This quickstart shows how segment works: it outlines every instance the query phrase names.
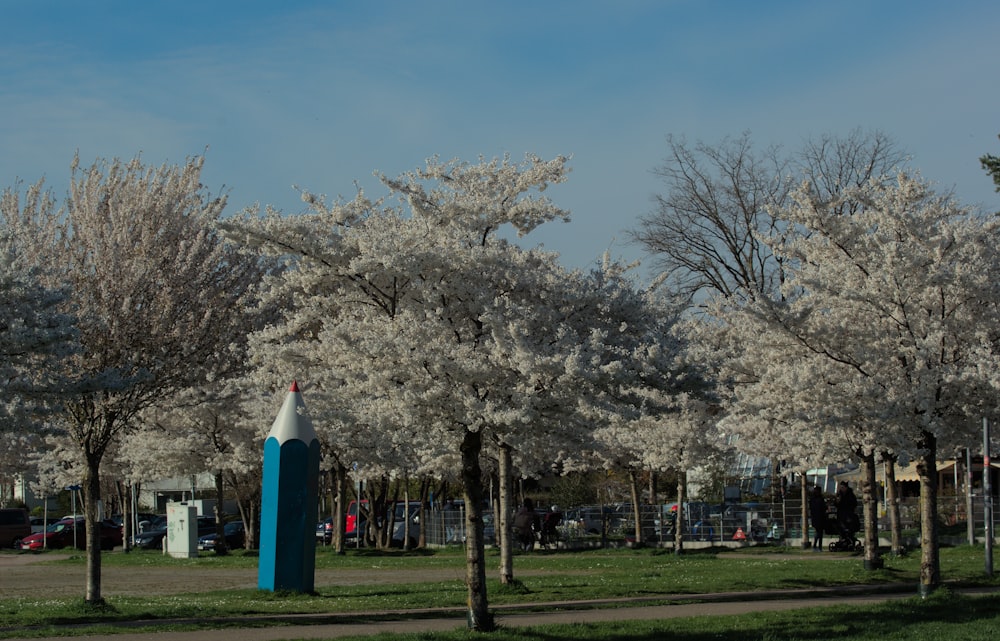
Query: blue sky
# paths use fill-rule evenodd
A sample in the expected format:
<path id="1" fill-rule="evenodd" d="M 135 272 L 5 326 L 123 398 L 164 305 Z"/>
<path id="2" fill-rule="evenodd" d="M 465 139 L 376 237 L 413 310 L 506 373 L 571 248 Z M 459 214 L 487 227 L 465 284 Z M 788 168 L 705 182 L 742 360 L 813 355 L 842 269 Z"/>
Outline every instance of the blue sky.
<path id="1" fill-rule="evenodd" d="M 65 193 L 72 156 L 78 149 L 82 160 L 141 155 L 148 164 L 181 163 L 187 156 L 206 153 L 205 183 L 211 191 L 229 190 L 231 213 L 257 201 L 294 214 L 304 209 L 292 184 L 321 194 L 353 196 L 355 182 L 378 195 L 374 169 L 392 175 L 417 167 L 430 155 L 474 161 L 480 156 L 572 155 L 570 181 L 548 192 L 556 203 L 572 211 L 571 223 L 544 226 L 526 240 L 559 252 L 567 267 L 591 266 L 606 250 L 623 259 L 641 256 L 625 234 L 651 207 L 651 195 L 664 190 L 651 171 L 664 160 L 666 134 L 713 143 L 749 130 L 759 148 L 775 142 L 795 151 L 806 137 L 878 129 L 895 138 L 925 175 L 968 203 L 1000 210 L 1000 198 L 977 162 L 982 153 L 1000 154 L 1000 3 L 992 1 L 842 0 L 837 1 L 587 0 L 480 2 L 465 0 L 323 2 L 299 0 L 108 1 L 0 0 L 5 30 L 0 45 L 0 187 L 44 178 L 57 195 Z"/>

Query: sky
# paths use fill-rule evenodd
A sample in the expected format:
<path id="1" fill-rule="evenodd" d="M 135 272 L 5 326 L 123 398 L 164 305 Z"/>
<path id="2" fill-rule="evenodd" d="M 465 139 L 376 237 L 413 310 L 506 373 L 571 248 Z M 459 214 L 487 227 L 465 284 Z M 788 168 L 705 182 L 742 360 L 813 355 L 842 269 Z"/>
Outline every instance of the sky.
<path id="1" fill-rule="evenodd" d="M 924 176 L 968 204 L 1000 211 L 1000 198 L 977 160 L 985 153 L 1000 155 L 1000 4 L 994 0 L 840 0 L 836 2 L 716 0 L 507 0 L 267 1 L 0 0 L 4 36 L 0 41 L 0 188 L 44 179 L 57 197 L 65 194 L 74 153 L 85 165 L 99 158 L 141 158 L 149 165 L 182 164 L 187 157 L 205 154 L 204 183 L 211 193 L 228 192 L 230 214 L 257 203 L 292 215 L 306 210 L 295 187 L 349 200 L 359 185 L 372 197 L 384 193 L 372 172 L 393 176 L 420 167 L 429 156 L 475 162 L 480 158 L 570 155 L 570 179 L 545 193 L 559 206 L 571 210 L 571 221 L 545 224 L 520 242 L 559 252 L 565 267 L 588 269 L 606 252 L 625 261 L 643 257 L 628 235 L 665 187 L 652 171 L 665 160 L 667 135 L 713 144 L 748 131 L 758 148 L 779 144 L 792 153 L 808 138 L 877 130 L 892 137 Z"/>

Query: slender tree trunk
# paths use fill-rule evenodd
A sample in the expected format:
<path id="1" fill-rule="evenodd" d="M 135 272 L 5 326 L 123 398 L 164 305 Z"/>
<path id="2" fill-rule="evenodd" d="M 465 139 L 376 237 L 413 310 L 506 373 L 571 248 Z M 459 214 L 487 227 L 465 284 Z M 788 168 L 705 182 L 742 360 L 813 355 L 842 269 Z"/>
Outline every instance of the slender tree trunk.
<path id="1" fill-rule="evenodd" d="M 411 520 L 410 497 L 409 492 L 410 480 L 407 474 L 403 481 L 403 520 L 403 550 L 406 551 L 412 549 L 410 531 Z"/>
<path id="2" fill-rule="evenodd" d="M 99 515 L 100 499 L 100 457 L 88 453 L 83 482 L 84 500 L 86 555 L 86 593 L 85 602 L 91 605 L 100 605 L 104 602 L 101 591 L 101 553 L 100 536 L 101 532 Z"/>
<path id="3" fill-rule="evenodd" d="M 510 531 L 510 517 L 513 512 L 511 500 L 513 492 L 513 488 L 511 476 L 511 449 L 509 444 L 500 442 L 498 460 L 499 486 L 499 504 L 495 530 L 499 539 L 500 555 L 500 583 L 506 585 L 514 584 L 512 537 L 508 535 Z"/>
<path id="4" fill-rule="evenodd" d="M 895 473 L 895 464 L 896 460 L 894 456 L 883 455 L 885 474 L 885 481 L 886 501 L 891 534 L 891 553 L 896 556 L 903 555 L 902 529 L 900 515 L 900 498 Z"/>
<path id="5" fill-rule="evenodd" d="M 336 546 L 335 552 L 339 555 L 345 555 L 346 523 L 346 517 L 345 512 L 347 496 L 347 467 L 338 461 L 335 467 L 335 498 L 333 504 L 333 531 L 332 535 Z M 360 535 L 356 528 L 355 535 Z"/>
<path id="6" fill-rule="evenodd" d="M 970 546 L 976 544 L 974 509 L 973 498 L 971 490 L 972 487 L 973 473 L 971 461 L 971 450 L 966 448 L 965 453 L 964 468 L 965 466 L 964 483 L 965 506 L 966 504 L 967 541 Z M 984 467 L 984 474 L 986 473 Z"/>
<path id="7" fill-rule="evenodd" d="M 630 469 L 629 474 L 630 490 L 633 507 L 635 546 L 640 548 L 643 543 L 642 534 L 641 511 L 641 504 L 639 488 L 639 479 L 636 471 Z"/>
<path id="8" fill-rule="evenodd" d="M 260 488 L 262 487 L 260 477 L 255 477 L 256 481 L 252 486 L 239 480 L 239 476 L 230 476 L 230 486 L 236 490 L 237 504 L 245 527 L 246 549 L 251 550 L 258 549 L 259 545 L 260 513 L 261 498 Z"/>
<path id="9" fill-rule="evenodd" d="M 680 470 L 677 474 L 677 507 L 674 519 L 674 551 L 675 555 L 681 555 L 683 551 L 684 524 L 685 523 L 684 506 L 686 498 L 686 471 Z"/>
<path id="10" fill-rule="evenodd" d="M 257 534 L 260 530 L 260 518 L 261 504 L 259 500 L 255 500 L 250 503 L 249 510 L 248 537 L 252 542 L 252 549 L 259 549 L 259 537 Z"/>
<path id="11" fill-rule="evenodd" d="M 917 460 L 917 471 L 920 483 L 921 559 L 919 592 L 921 596 L 927 596 L 940 586 L 940 564 L 937 531 L 937 498 L 936 437 L 930 433 L 924 432 L 920 443 L 922 454 Z"/>
<path id="12" fill-rule="evenodd" d="M 420 492 L 419 497 L 421 509 L 421 516 L 422 522 L 430 514 L 429 507 L 429 495 L 431 484 L 431 480 L 424 476 L 420 482 Z M 426 539 L 427 527 L 421 527 L 418 536 L 418 547 L 422 549 L 427 548 Z"/>
<path id="13" fill-rule="evenodd" d="M 214 511 L 217 539 L 214 552 L 218 555 L 224 555 L 228 553 L 228 546 L 226 542 L 224 533 L 225 523 L 223 515 L 224 513 L 224 493 L 223 472 L 219 470 L 214 474 L 215 494 L 215 504 Z"/>
<path id="14" fill-rule="evenodd" d="M 123 483 L 123 491 L 126 496 L 122 502 L 123 506 L 122 514 L 123 552 L 129 553 L 131 547 L 130 542 L 134 536 L 133 527 L 133 521 L 135 521 L 134 508 L 131 500 L 132 494 L 132 485 L 127 483 Z"/>
<path id="15" fill-rule="evenodd" d="M 482 432 L 466 430 L 461 446 L 462 472 L 466 513 L 466 547 L 468 603 L 467 621 L 469 629 L 477 631 L 493 631 L 494 622 L 489 611 L 485 565 L 484 530 L 482 513 L 483 493 L 483 481 L 480 459 L 482 448 Z"/>
<path id="16" fill-rule="evenodd" d="M 864 529 L 864 566 L 866 570 L 873 570 L 881 568 L 883 564 L 879 552 L 878 514 L 877 505 L 878 498 L 875 467 L 875 454 L 872 452 L 861 457 L 861 466 L 862 476 L 861 483 Z"/>
<path id="17" fill-rule="evenodd" d="M 808 493 L 808 484 L 807 475 L 803 472 L 800 476 L 800 494 L 801 504 L 800 517 L 802 537 L 801 542 L 801 546 L 804 550 L 811 546 L 811 541 L 809 535 Z"/>

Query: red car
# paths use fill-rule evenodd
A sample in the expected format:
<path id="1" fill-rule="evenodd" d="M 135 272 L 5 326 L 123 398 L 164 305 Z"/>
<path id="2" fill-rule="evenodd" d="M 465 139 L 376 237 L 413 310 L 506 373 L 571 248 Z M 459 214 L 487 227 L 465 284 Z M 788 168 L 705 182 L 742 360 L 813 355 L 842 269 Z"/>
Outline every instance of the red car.
<path id="1" fill-rule="evenodd" d="M 30 535 L 22 539 L 20 549 L 25 550 L 58 549 L 75 546 L 80 549 L 86 549 L 86 532 L 83 518 L 78 517 L 74 523 L 74 518 L 65 518 L 51 525 L 44 531 Z M 110 521 L 105 521 L 100 524 L 101 530 L 100 540 L 102 550 L 110 550 L 122 544 L 122 536 L 120 528 Z M 74 540 L 74 530 L 76 535 Z"/>

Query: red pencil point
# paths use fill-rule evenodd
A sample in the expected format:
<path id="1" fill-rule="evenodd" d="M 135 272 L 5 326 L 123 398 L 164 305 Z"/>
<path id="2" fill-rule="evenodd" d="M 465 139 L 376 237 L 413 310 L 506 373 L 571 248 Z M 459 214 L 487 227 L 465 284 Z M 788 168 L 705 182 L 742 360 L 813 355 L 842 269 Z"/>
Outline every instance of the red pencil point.
<path id="1" fill-rule="evenodd" d="M 293 380 L 289 391 L 295 393 L 299 392 L 298 386 L 297 385 L 297 381 Z"/>

